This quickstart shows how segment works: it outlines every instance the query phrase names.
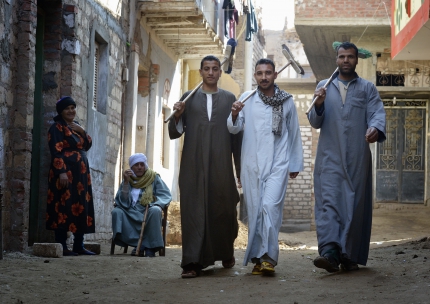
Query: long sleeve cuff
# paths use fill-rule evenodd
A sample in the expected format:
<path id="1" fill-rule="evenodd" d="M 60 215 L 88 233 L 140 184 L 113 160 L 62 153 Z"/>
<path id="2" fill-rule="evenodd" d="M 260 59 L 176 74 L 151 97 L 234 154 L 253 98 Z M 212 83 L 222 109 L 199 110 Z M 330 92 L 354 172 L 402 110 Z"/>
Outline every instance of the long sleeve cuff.
<path id="1" fill-rule="evenodd" d="M 177 132 L 181 133 L 182 135 L 183 131 L 183 125 L 182 118 L 180 118 L 177 124 L 175 124 Z"/>
<path id="2" fill-rule="evenodd" d="M 322 116 L 322 115 L 324 112 L 324 103 L 323 103 L 320 108 L 317 108 L 315 105 L 315 111 L 318 116 Z"/>

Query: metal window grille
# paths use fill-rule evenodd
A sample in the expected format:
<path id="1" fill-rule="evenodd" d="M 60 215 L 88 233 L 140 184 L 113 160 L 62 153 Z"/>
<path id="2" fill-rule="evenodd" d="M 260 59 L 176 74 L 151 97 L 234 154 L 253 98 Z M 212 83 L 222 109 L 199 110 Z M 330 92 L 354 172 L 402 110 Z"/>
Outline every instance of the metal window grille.
<path id="1" fill-rule="evenodd" d="M 93 89 L 93 105 L 94 109 L 97 109 L 97 101 L 98 83 L 99 63 L 100 55 L 99 50 L 100 52 L 99 43 L 97 42 L 95 42 L 94 47 L 95 45 L 94 56 L 94 73 L 93 82 L 94 80 Z"/>

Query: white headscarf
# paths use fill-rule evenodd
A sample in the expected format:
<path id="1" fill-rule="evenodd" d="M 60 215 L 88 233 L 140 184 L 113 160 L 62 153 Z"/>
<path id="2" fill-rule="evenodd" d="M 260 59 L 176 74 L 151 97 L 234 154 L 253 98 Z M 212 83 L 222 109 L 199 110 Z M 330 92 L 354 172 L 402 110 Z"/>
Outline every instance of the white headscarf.
<path id="1" fill-rule="evenodd" d="M 147 158 L 143 153 L 135 153 L 129 157 L 129 163 L 130 167 L 131 167 L 137 163 L 142 162 L 145 164 L 145 169 L 148 169 L 148 165 Z"/>

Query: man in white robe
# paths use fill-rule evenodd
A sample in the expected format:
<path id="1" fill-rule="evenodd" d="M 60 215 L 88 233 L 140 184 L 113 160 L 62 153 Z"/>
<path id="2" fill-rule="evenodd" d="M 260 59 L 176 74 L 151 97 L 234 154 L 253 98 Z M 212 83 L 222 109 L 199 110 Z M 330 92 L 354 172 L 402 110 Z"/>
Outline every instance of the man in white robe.
<path id="1" fill-rule="evenodd" d="M 249 223 L 248 244 L 243 263 L 246 267 L 248 262 L 255 263 L 252 274 L 273 273 L 278 260 L 279 251 L 278 236 L 282 221 L 283 208 L 289 176 L 294 179 L 303 168 L 303 152 L 298 117 L 292 96 L 284 91 L 280 90 L 274 82 L 277 76 L 274 64 L 270 59 L 261 59 L 256 63 L 254 76 L 258 84 L 258 91 L 245 103 L 237 101 L 233 104 L 231 113 L 227 121 L 227 125 L 230 132 L 235 134 L 244 129 L 242 148 L 241 167 L 241 181 L 243 188 Z M 251 92 L 245 92 L 241 97 L 242 101 Z"/>

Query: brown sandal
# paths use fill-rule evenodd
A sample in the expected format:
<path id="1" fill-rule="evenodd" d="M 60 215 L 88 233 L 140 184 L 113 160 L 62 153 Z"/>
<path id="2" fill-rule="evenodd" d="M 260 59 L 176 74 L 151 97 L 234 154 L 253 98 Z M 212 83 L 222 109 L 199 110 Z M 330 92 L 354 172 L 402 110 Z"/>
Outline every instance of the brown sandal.
<path id="1" fill-rule="evenodd" d="M 227 260 L 223 260 L 222 263 L 223 267 L 226 268 L 232 268 L 235 264 L 235 259 L 234 255 L 231 259 Z"/>
<path id="2" fill-rule="evenodd" d="M 181 275 L 182 278 L 193 278 L 197 277 L 197 272 L 194 270 L 186 270 L 184 269 Z"/>
<path id="3" fill-rule="evenodd" d="M 261 269 L 261 264 L 257 263 L 259 264 L 255 264 L 252 270 L 252 274 L 255 275 L 261 275 L 263 273 Z"/>

